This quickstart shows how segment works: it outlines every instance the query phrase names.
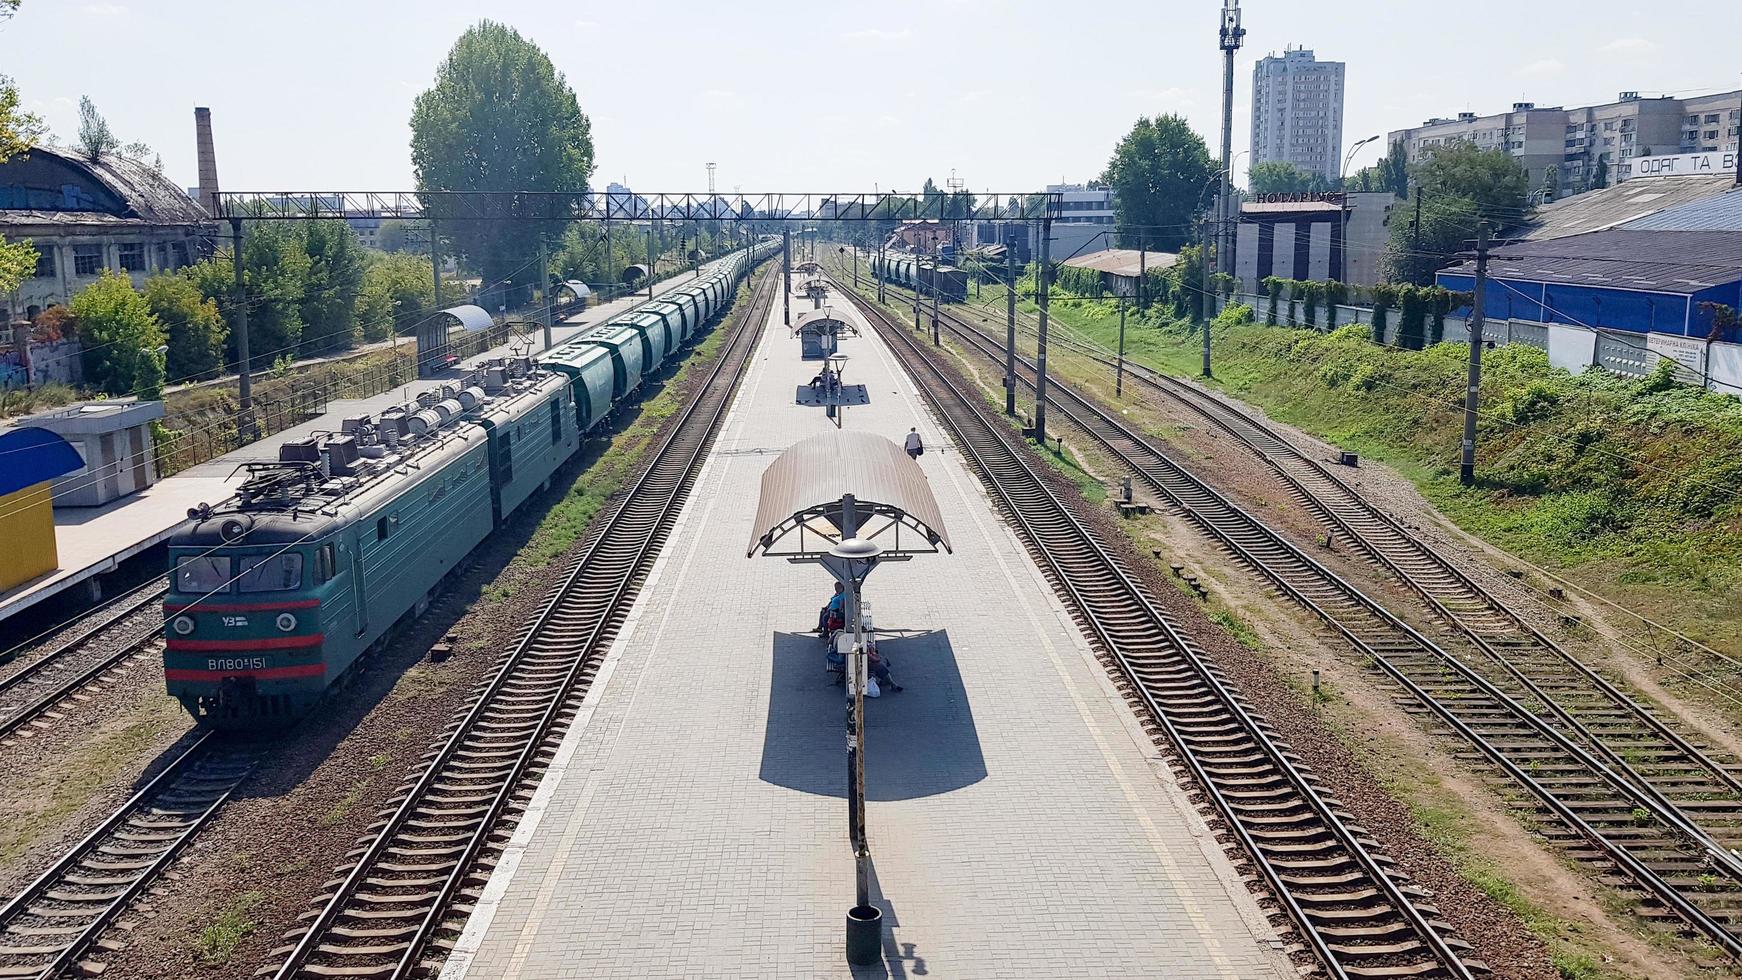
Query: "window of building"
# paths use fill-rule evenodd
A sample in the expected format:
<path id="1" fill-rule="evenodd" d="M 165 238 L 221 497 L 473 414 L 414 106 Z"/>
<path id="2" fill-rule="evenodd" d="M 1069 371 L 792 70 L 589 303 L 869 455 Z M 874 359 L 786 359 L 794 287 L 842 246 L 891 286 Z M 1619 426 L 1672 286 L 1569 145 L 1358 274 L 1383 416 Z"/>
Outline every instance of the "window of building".
<path id="1" fill-rule="evenodd" d="M 99 245 L 73 245 L 75 274 L 79 276 L 94 276 L 100 273 L 104 267 L 103 247 Z"/>
<path id="2" fill-rule="evenodd" d="M 146 255 L 144 243 L 139 242 L 121 243 L 118 247 L 118 260 L 120 269 L 130 272 L 142 271 L 146 270 Z"/>
<path id="3" fill-rule="evenodd" d="M 157 268 L 162 269 L 170 269 L 168 249 L 168 244 L 165 242 L 158 242 L 155 247 Z"/>
<path id="4" fill-rule="evenodd" d="M 171 248 L 172 268 L 182 268 L 191 264 L 189 249 L 187 242 L 173 242 Z"/>
<path id="5" fill-rule="evenodd" d="M 45 246 L 39 251 L 34 274 L 35 278 L 53 278 L 56 274 L 55 252 L 53 246 Z"/>
<path id="6" fill-rule="evenodd" d="M 1719 114 L 1715 113 L 1706 114 L 1703 119 L 1703 123 L 1708 124 L 1712 124 L 1719 121 Z"/>

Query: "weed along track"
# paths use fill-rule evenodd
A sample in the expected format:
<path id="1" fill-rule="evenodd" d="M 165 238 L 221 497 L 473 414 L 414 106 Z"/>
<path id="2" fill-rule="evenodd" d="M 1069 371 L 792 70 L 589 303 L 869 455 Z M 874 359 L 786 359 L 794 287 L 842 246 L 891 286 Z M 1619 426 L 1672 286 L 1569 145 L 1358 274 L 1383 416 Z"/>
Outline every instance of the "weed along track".
<path id="1" fill-rule="evenodd" d="M 1121 562 L 1048 486 L 1015 446 L 1006 424 L 988 417 L 976 396 L 963 392 L 899 326 L 853 296 L 855 303 L 904 364 L 1093 643 L 1114 661 L 1152 736 L 1170 744 L 1181 766 L 1228 831 L 1235 859 L 1266 890 L 1277 925 L 1298 934 L 1297 962 L 1333 977 L 1476 977 L 1487 969 L 1441 918 L 1424 890 L 1409 881 L 1346 810 L 1319 788 L 1318 780 L 1199 652 Z"/>
<path id="2" fill-rule="evenodd" d="M 207 732 L 195 738 L 166 768 L 0 910 L 0 977 L 53 977 L 75 966 L 87 974 L 101 973 L 99 937 L 204 828 L 256 763 L 260 752 L 253 743 Z"/>
<path id="3" fill-rule="evenodd" d="M 1088 435 L 1224 550 L 1320 619 L 1404 690 L 1415 710 L 1443 724 L 1526 792 L 1552 824 L 1549 833 L 1579 859 L 1617 870 L 1639 897 L 1639 914 L 1689 931 L 1733 956 L 1742 956 L 1742 862 L 1730 848 L 1738 805 L 1733 774 L 1618 690 L 1593 682 L 1594 674 L 1564 668 L 1557 674 L 1545 664 L 1566 655 L 1505 612 L 1477 606 L 1478 596 L 1453 594 L 1467 579 L 1413 563 L 1422 559 L 1387 552 L 1367 520 L 1345 519 L 1336 532 L 1372 551 L 1400 576 L 1419 575 L 1418 591 L 1431 598 L 1485 656 L 1520 659 L 1502 667 L 1499 680 L 1423 634 L 1174 462 L 1110 412 L 1050 378 L 1047 404 L 1066 422 Z M 948 314 L 944 324 L 967 347 L 1002 367 L 1003 345 Z M 1032 393 L 1033 365 L 1019 358 L 1019 382 Z M 1312 497 L 1322 485 L 1300 480 L 1297 491 Z M 1526 630 L 1524 641 L 1506 643 L 1507 629 Z M 1320 500 L 1323 513 L 1340 516 L 1334 505 Z M 1718 832 L 1701 819 L 1721 815 Z"/>
<path id="4" fill-rule="evenodd" d="M 439 961 L 465 920 L 496 847 L 503 843 L 591 683 L 610 641 L 627 614 L 691 488 L 756 344 L 773 300 L 776 276 L 766 274 L 727 343 L 727 348 L 637 480 L 617 497 L 616 510 L 598 520 L 587 544 L 514 649 L 477 692 L 466 711 L 403 788 L 397 802 L 348 856 L 339 878 L 278 952 L 277 977 L 405 977 Z"/>

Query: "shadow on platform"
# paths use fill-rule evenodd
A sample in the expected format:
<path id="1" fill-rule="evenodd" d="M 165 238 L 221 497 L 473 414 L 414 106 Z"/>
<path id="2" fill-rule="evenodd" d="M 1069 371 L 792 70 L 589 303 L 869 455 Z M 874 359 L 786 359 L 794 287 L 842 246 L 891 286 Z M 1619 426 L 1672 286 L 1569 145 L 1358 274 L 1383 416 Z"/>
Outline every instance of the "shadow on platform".
<path id="1" fill-rule="evenodd" d="M 959 789 L 986 778 L 985 764 L 971 710 L 947 631 L 928 631 L 906 636 L 887 636 L 879 640 L 879 650 L 891 663 L 893 676 L 905 689 L 867 702 L 867 738 L 866 795 L 871 802 L 919 798 Z M 768 783 L 818 795 L 844 798 L 846 789 L 843 693 L 824 669 L 822 645 L 814 634 L 775 633 L 773 643 L 769 708 L 759 778 Z"/>

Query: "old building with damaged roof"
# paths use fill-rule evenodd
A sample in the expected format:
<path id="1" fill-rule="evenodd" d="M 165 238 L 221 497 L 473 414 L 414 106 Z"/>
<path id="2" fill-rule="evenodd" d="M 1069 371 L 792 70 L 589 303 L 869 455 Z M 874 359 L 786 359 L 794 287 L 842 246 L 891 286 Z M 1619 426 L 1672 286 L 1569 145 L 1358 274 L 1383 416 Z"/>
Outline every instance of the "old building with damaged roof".
<path id="1" fill-rule="evenodd" d="M 23 284 L 13 302 L 15 314 L 31 319 L 51 305 L 64 304 L 105 270 L 129 274 L 137 286 L 152 272 L 180 268 L 198 261 L 208 250 L 215 228 L 204 207 L 150 164 L 110 153 L 94 159 L 74 149 L 40 146 L 0 164 L 0 236 L 9 241 L 29 239 L 41 255 L 34 275 Z"/>

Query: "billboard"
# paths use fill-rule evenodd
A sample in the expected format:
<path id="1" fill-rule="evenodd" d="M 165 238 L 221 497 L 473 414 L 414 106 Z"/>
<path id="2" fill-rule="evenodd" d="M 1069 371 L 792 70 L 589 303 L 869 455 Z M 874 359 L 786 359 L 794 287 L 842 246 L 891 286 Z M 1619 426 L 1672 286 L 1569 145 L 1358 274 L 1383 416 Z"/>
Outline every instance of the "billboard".
<path id="1" fill-rule="evenodd" d="M 1635 157 L 1619 164 L 1619 180 L 1688 176 L 1711 176 L 1737 173 L 1738 153 L 1732 150 L 1658 156 Z"/>

